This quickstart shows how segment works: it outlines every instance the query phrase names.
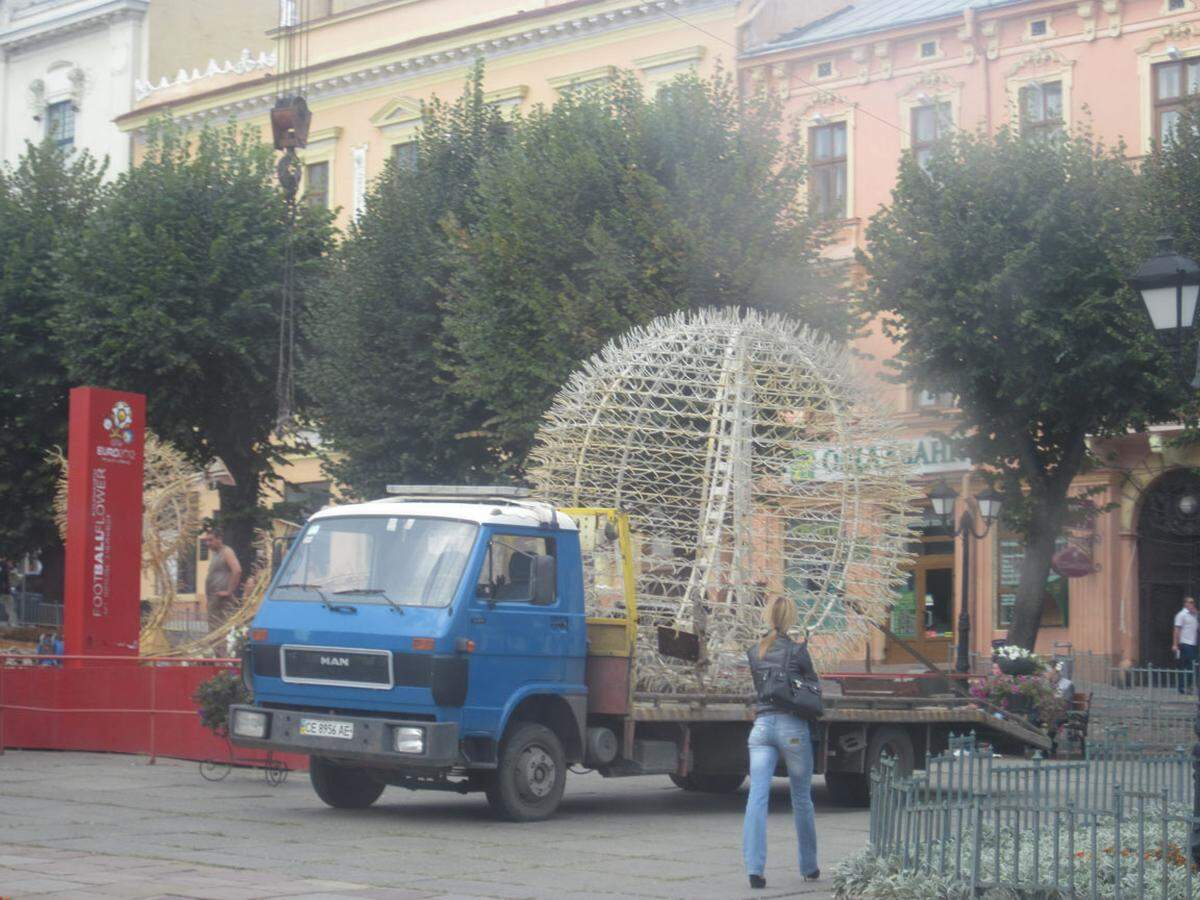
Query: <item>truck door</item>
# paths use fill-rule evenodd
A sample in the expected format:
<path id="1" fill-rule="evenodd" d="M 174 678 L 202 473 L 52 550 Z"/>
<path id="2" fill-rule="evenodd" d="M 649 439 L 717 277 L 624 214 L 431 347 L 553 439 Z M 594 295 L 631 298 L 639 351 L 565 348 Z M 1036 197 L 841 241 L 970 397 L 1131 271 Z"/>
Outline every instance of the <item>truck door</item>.
<path id="1" fill-rule="evenodd" d="M 470 604 L 466 637 L 474 642 L 466 715 L 472 728 L 495 729 L 499 724 L 499 717 L 510 697 L 527 684 L 559 685 L 566 681 L 572 654 L 572 637 L 579 630 L 569 616 L 562 589 L 563 577 L 559 566 L 553 601 L 547 604 L 533 604 L 531 571 L 534 555 L 556 556 L 556 537 L 539 534 L 512 532 L 494 532 L 486 549 Z"/>

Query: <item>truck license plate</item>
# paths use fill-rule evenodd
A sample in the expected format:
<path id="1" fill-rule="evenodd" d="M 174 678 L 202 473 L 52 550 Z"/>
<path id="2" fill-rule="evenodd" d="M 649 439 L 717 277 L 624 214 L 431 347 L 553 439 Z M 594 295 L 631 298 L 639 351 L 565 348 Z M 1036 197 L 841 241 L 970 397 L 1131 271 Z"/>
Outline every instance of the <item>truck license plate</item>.
<path id="1" fill-rule="evenodd" d="M 353 739 L 354 733 L 354 726 L 352 722 L 346 722 L 308 719 L 301 719 L 299 731 L 301 735 L 346 739 Z"/>

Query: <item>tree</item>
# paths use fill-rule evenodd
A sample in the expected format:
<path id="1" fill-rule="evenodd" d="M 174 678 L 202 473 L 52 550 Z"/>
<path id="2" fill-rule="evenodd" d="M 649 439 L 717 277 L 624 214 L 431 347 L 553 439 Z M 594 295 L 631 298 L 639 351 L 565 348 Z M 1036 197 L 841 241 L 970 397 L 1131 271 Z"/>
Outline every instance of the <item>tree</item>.
<path id="1" fill-rule="evenodd" d="M 449 280 L 449 261 L 442 222 L 448 215 L 463 226 L 471 223 L 467 200 L 474 195 L 478 162 L 496 152 L 509 134 L 497 111 L 483 101 L 482 69 L 477 66 L 463 95 L 452 105 L 435 101 L 424 109 L 424 123 L 417 136 L 415 165 L 403 166 L 392 160 L 368 194 L 365 208 L 351 228 L 327 280 L 314 303 L 304 328 L 314 352 L 303 371 L 302 383 L 313 400 L 322 436 L 340 452 L 329 464 L 334 474 L 360 496 L 379 495 L 388 482 L 473 482 L 490 480 L 498 468 L 489 444 L 475 426 L 488 417 L 481 405 L 451 393 L 442 365 L 454 348 L 444 333 L 440 286 Z"/>
<path id="2" fill-rule="evenodd" d="M 249 131 L 239 137 L 233 124 L 188 135 L 168 121 L 153 126 L 143 162 L 118 179 L 110 197 L 85 226 L 77 253 L 65 271 L 62 309 L 56 325 L 74 379 L 147 393 L 149 426 L 200 465 L 219 457 L 236 483 L 220 486 L 220 520 L 229 543 L 245 563 L 252 559 L 252 530 L 261 520 L 258 505 L 261 484 L 277 451 L 270 440 L 277 413 L 275 392 L 282 279 L 288 233 L 286 207 L 275 183 L 271 149 Z M 295 243 L 302 282 L 329 242 L 329 215 L 306 211 L 298 220 Z"/>
<path id="3" fill-rule="evenodd" d="M 1087 438 L 1117 434 L 1168 413 L 1178 395 L 1171 387 L 1162 353 L 1144 324 L 1141 304 L 1125 283 L 1145 246 L 1136 232 L 1140 184 L 1121 147 L 1105 148 L 1083 133 L 1052 140 L 1028 139 L 1004 128 L 994 136 L 960 134 L 938 149 L 925 172 L 909 154 L 902 162 L 891 205 L 873 216 L 860 260 L 868 277 L 863 297 L 866 311 L 882 316 L 882 330 L 896 342 L 898 371 L 908 383 L 958 395 L 961 414 L 958 433 L 972 460 L 1002 478 L 1013 521 L 1027 540 L 1009 641 L 1032 650 L 1040 624 L 1044 588 L 1056 539 L 1082 498 L 1072 492 L 1072 481 L 1092 463 Z"/>
<path id="4" fill-rule="evenodd" d="M 825 232 L 800 200 L 805 171 L 803 149 L 782 124 L 779 107 L 767 99 L 740 104 L 729 78 L 680 78 L 648 100 L 636 79 L 628 75 L 602 90 L 572 93 L 516 122 L 511 143 L 481 165 L 478 190 L 469 203 L 471 223 L 456 223 L 444 323 L 458 353 L 448 362 L 458 393 L 482 403 L 492 417 L 481 423 L 518 471 L 545 409 L 573 369 L 615 335 L 659 315 L 685 308 L 737 305 L 785 312 L 837 336 L 846 336 L 852 322 L 845 304 L 833 302 L 832 280 L 819 255 Z"/>
<path id="5" fill-rule="evenodd" d="M 103 167 L 86 153 L 69 157 L 49 142 L 39 146 L 29 145 L 15 167 L 0 170 L 0 558 L 12 558 L 60 543 L 52 514 L 57 468 L 46 456 L 55 446 L 66 446 L 69 379 L 50 324 L 59 300 L 55 292 L 60 258 L 70 254 L 87 219 L 101 196 Z"/>

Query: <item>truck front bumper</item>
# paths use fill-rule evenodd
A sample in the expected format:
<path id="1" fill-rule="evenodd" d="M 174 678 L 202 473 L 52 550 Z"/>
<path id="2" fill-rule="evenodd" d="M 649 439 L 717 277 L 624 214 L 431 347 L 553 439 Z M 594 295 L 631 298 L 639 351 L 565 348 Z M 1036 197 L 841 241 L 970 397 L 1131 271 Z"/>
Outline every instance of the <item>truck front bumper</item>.
<path id="1" fill-rule="evenodd" d="M 450 722 L 408 721 L 348 715 L 334 715 L 237 705 L 229 708 L 229 734 L 235 746 L 350 760 L 369 765 L 406 769 L 442 769 L 462 764 L 458 746 L 458 724 Z M 408 749 L 397 750 L 397 731 Z M 416 750 L 416 734 L 420 731 L 420 749 Z"/>

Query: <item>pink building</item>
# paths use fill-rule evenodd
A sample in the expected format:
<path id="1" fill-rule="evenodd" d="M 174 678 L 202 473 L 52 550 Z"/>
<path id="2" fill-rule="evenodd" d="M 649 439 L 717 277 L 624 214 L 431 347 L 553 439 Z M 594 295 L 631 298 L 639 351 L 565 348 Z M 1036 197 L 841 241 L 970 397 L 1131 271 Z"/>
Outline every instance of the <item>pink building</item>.
<path id="1" fill-rule="evenodd" d="M 777 91 L 808 136 L 813 202 L 841 224 L 833 255 L 847 258 L 863 238 L 869 218 L 889 197 L 901 153 L 920 153 L 949 129 L 994 129 L 1005 123 L 1033 132 L 1087 125 L 1106 142 L 1124 141 L 1138 157 L 1171 128 L 1186 93 L 1200 91 L 1200 13 L 1194 0 L 858 0 L 771 39 L 743 32 L 738 74 L 744 91 Z M 1068 536 L 1095 563 L 1093 574 L 1069 578 L 1054 576 L 1048 584 L 1039 649 L 1050 652 L 1057 642 L 1104 655 L 1119 664 L 1171 664 L 1170 623 L 1184 593 L 1200 591 L 1200 479 L 1187 469 L 1200 465 L 1200 453 L 1174 449 L 1163 439 L 1173 428 L 1116 441 L 1117 463 L 1085 479 L 1106 489 L 1096 502 L 1118 504 L 1088 532 Z M 961 601 L 962 538 L 956 541 L 929 521 L 909 588 L 893 614 L 892 629 L 940 662 L 952 651 Z M 969 595 L 973 649 L 986 654 L 992 640 L 1005 637 L 1022 547 L 1018 537 L 997 531 L 972 544 Z M 963 495 L 980 490 L 968 460 L 953 459 L 933 433 L 948 429 L 943 417 L 954 399 L 896 385 L 883 385 L 911 429 L 914 450 L 926 487 L 944 477 Z M 912 661 L 907 652 L 880 639 L 872 649 L 874 658 L 897 663 Z M 891 355 L 889 343 L 877 334 L 862 343 L 878 359 Z"/>

